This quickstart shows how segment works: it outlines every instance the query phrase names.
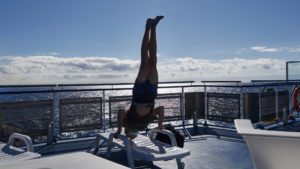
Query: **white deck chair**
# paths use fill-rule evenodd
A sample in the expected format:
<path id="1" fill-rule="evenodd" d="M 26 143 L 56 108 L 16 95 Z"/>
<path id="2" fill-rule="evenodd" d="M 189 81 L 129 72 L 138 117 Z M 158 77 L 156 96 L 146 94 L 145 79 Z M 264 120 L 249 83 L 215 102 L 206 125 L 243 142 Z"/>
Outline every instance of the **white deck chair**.
<path id="1" fill-rule="evenodd" d="M 10 135 L 9 140 L 7 144 L 5 143 L 0 142 L 0 167 L 1 169 L 1 165 L 4 165 L 12 163 L 18 161 L 33 159 L 41 157 L 41 155 L 37 153 L 34 153 L 34 152 L 31 140 L 29 136 L 24 135 L 16 133 L 14 133 Z M 16 147 L 12 146 L 14 141 L 16 138 L 22 140 L 26 143 L 27 147 L 27 151 L 24 150 Z"/>
<path id="2" fill-rule="evenodd" d="M 149 137 L 141 135 L 139 135 L 131 142 L 127 137 L 123 135 L 119 135 L 118 139 L 113 139 L 113 133 L 101 133 L 97 134 L 96 145 L 97 146 L 94 152 L 95 154 L 98 150 L 100 141 L 108 142 L 107 155 L 108 159 L 110 156 L 111 148 L 115 145 L 121 148 L 126 151 L 127 155 L 128 163 L 131 168 L 134 168 L 134 160 L 156 161 L 176 159 L 178 168 L 184 168 L 184 163 L 180 159 L 191 154 L 189 150 L 178 147 L 176 140 L 172 132 L 166 130 L 162 130 L 152 129 L 149 134 Z M 162 133 L 168 135 L 173 145 L 166 144 L 159 141 L 155 139 L 156 133 Z"/>

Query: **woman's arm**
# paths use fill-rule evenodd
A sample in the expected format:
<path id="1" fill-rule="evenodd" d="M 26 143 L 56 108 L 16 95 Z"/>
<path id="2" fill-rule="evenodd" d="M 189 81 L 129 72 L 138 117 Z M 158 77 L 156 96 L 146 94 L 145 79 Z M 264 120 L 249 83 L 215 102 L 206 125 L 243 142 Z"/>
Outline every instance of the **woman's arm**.
<path id="1" fill-rule="evenodd" d="M 121 133 L 124 119 L 126 115 L 126 113 L 124 109 L 119 109 L 118 114 L 118 129 L 116 133 L 114 133 L 114 138 L 118 138 L 119 134 Z"/>
<path id="2" fill-rule="evenodd" d="M 154 109 L 154 116 L 157 116 L 158 114 L 158 129 L 162 129 L 163 128 L 162 123 L 163 125 L 164 115 L 164 106 L 160 106 Z"/>

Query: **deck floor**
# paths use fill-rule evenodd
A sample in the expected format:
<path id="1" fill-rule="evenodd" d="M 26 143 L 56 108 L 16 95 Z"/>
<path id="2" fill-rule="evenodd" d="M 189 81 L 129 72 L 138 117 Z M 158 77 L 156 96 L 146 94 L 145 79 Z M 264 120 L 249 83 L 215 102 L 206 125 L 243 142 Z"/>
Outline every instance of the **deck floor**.
<path id="1" fill-rule="evenodd" d="M 236 140 L 217 138 L 207 135 L 200 138 L 190 140 L 186 142 L 184 147 L 191 151 L 191 155 L 184 158 L 182 160 L 185 164 L 185 169 L 253 169 L 250 155 L 246 143 Z M 177 168 L 176 160 L 171 160 L 169 161 L 159 161 L 153 162 L 137 161 L 135 162 L 136 168 L 172 169 Z M 111 160 L 123 165 L 128 166 L 126 158 L 126 152 L 121 150 L 115 150 L 111 155 Z M 105 158 L 105 151 L 98 153 L 99 157 L 100 156 Z"/>
<path id="2" fill-rule="evenodd" d="M 220 129 L 202 128 L 200 127 L 196 129 L 192 128 L 187 129 L 193 138 L 186 137 L 184 145 L 184 148 L 191 150 L 191 155 L 186 157 L 181 160 L 185 163 L 185 169 L 252 169 L 253 167 L 251 160 L 251 157 L 246 144 L 241 138 L 235 131 L 229 131 L 224 129 Z M 43 151 L 42 155 L 46 156 L 53 155 L 70 152 L 79 151 L 86 151 L 89 145 L 93 144 L 94 139 L 90 138 L 77 141 L 64 142 L 58 143 L 47 149 Z M 139 161 L 135 161 L 136 168 L 172 169 L 177 168 L 176 160 L 171 160 L 169 161 L 157 161 L 153 162 Z M 111 158 L 110 160 L 118 163 L 122 165 L 128 166 L 126 155 L 126 152 L 115 147 L 112 151 Z M 106 144 L 98 151 L 97 155 L 101 157 L 105 158 L 106 154 Z M 183 132 L 182 128 L 180 132 Z"/>

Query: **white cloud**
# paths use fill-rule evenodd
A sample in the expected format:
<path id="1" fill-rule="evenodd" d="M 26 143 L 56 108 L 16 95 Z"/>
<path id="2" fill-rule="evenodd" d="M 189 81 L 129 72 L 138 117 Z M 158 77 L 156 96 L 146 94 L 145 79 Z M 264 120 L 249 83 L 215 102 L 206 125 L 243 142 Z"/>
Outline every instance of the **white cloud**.
<path id="1" fill-rule="evenodd" d="M 282 50 L 279 48 L 268 48 L 264 46 L 254 46 L 249 49 L 260 52 L 278 52 Z"/>
<path id="2" fill-rule="evenodd" d="M 269 48 L 265 46 L 252 46 L 254 47 L 246 48 L 241 48 L 236 50 L 235 53 L 237 55 L 241 54 L 248 53 L 251 51 L 253 51 L 265 53 L 270 52 L 268 53 L 284 52 L 300 52 L 300 48 L 299 46 L 297 47 L 283 47 L 273 48 Z"/>
<path id="3" fill-rule="evenodd" d="M 14 68 L 19 70 L 19 72 L 34 73 L 58 72 L 62 73 L 63 72 L 69 72 L 80 73 L 92 71 L 100 71 L 98 70 L 107 71 L 125 71 L 134 70 L 138 66 L 139 62 L 132 60 L 121 60 L 116 58 L 94 57 L 90 57 L 82 58 L 78 57 L 70 58 L 61 58 L 53 56 L 31 56 L 29 57 L 14 57 L 10 58 L 10 65 Z"/>
<path id="4" fill-rule="evenodd" d="M 291 52 L 300 52 L 300 48 L 292 48 L 287 51 Z"/>
<path id="5" fill-rule="evenodd" d="M 57 83 L 91 83 L 122 82 L 133 82 L 137 75 L 139 67 L 140 61 L 136 60 L 123 59 L 103 57 L 82 57 L 64 58 L 53 56 L 36 56 L 24 57 L 18 56 L 14 57 L 0 57 L 0 84 L 34 84 Z M 158 62 L 159 79 L 162 81 L 187 80 L 193 80 L 197 81 L 206 80 L 231 80 L 236 79 L 241 80 L 262 79 L 271 79 L 278 78 L 284 79 L 285 71 L 285 60 L 267 58 L 253 59 L 247 59 L 239 58 L 215 60 L 199 59 L 190 57 L 176 58 L 169 58 L 163 57 Z"/>
<path id="6" fill-rule="evenodd" d="M 85 57 L 64 58 L 53 56 L 33 56 L 25 57 L 18 56 L 14 57 L 3 57 L 0 61 L 0 78 L 5 80 L 1 80 L 0 84 L 1 83 L 11 84 L 14 83 L 50 83 L 79 82 L 84 82 L 88 83 L 97 81 L 99 82 L 105 78 L 110 79 L 113 77 L 117 78 L 126 77 L 130 76 L 127 74 L 131 74 L 136 73 L 139 65 L 139 61 L 133 60 L 122 60 L 117 58 L 97 57 Z"/>
<path id="7" fill-rule="evenodd" d="M 170 61 L 159 64 L 160 65 L 169 65 L 167 66 L 159 66 L 159 72 L 165 72 L 160 74 L 163 78 L 174 77 L 180 78 L 183 80 L 194 80 L 198 81 L 205 80 L 231 80 L 236 79 L 249 81 L 253 79 L 284 79 L 285 71 L 285 61 L 278 59 L 263 58 L 257 59 L 248 59 L 236 58 L 230 59 L 212 60 L 208 60 L 187 57 L 183 58 L 174 59 Z M 176 78 L 172 80 L 177 80 Z"/>

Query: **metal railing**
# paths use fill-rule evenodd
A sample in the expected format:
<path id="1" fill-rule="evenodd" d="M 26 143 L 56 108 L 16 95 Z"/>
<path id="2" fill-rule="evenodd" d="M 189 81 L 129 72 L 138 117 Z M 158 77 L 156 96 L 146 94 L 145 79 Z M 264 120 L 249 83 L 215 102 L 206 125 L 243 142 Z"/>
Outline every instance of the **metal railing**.
<path id="1" fill-rule="evenodd" d="M 201 84 L 199 85 L 193 84 L 193 81 L 183 81 L 179 82 L 167 82 L 159 83 L 165 85 L 159 85 L 159 94 L 168 94 L 181 93 L 173 98 L 180 98 L 176 112 L 179 108 L 181 114 L 180 116 L 183 126 L 187 125 L 185 121 L 194 116 L 191 115 L 196 109 L 198 117 L 203 118 L 205 124 L 210 120 L 232 121 L 236 118 L 249 118 L 255 122 L 259 122 L 273 118 L 277 120 L 282 117 L 282 111 L 279 109 L 287 108 L 291 111 L 291 95 L 295 85 L 300 84 L 300 82 L 284 82 L 256 84 L 253 83 L 245 84 L 237 82 L 235 85 L 229 84 Z M 132 87 L 122 87 L 123 85 L 134 85 L 131 83 L 120 83 L 118 84 L 90 84 L 46 85 L 28 85 L 0 86 L 0 88 L 12 88 L 12 90 L 4 91 L 0 91 L 0 96 L 7 96 L 0 98 L 0 105 L 6 102 L 5 97 L 8 101 L 9 96 L 14 96 L 13 102 L 23 101 L 25 95 L 37 94 L 42 95 L 49 95 L 52 101 L 52 119 L 54 123 L 54 135 L 58 135 L 62 132 L 70 132 L 88 129 L 101 129 L 105 130 L 111 124 L 110 114 L 111 108 L 109 105 L 111 102 L 110 98 L 118 96 L 127 96 L 131 94 Z M 60 124 L 61 120 L 58 115 L 63 112 L 61 108 L 64 104 L 64 99 L 70 99 L 87 98 L 99 98 L 90 102 L 93 104 L 99 102 L 97 109 L 102 109 L 93 112 L 90 117 L 98 117 L 99 120 L 91 125 L 86 126 L 85 121 L 82 117 L 89 114 L 88 112 L 81 114 L 72 116 L 73 120 L 76 125 L 63 128 L 64 124 Z M 3 110 L 0 109 L 0 122 L 1 128 L 0 133 L 1 139 L 3 134 L 3 125 L 6 124 L 3 117 Z M 269 112 L 269 108 L 265 109 L 262 107 L 269 104 L 273 108 L 272 113 L 265 113 L 265 111 Z M 194 97 L 195 101 L 186 100 L 191 96 L 190 93 L 197 93 Z M 40 98 L 29 97 L 29 100 L 45 100 Z M 79 108 L 84 109 L 89 102 Z M 220 107 L 213 107 L 217 104 L 223 105 Z M 282 103 L 286 98 L 288 98 L 288 102 Z M 112 86 L 109 88 L 102 87 L 106 85 Z M 94 124 L 101 125 L 94 128 Z M 121 87 L 116 88 L 112 87 L 121 85 Z M 40 90 L 34 90 L 37 86 Z M 22 90 L 18 88 L 26 88 L 26 90 Z M 81 104 L 80 102 L 76 103 L 72 102 L 74 104 Z M 264 115 L 272 114 L 269 117 Z M 177 114 L 175 119 L 178 120 Z M 267 94 L 271 90 L 271 94 Z M 94 116 L 95 113 L 99 115 Z M 73 88 L 79 86 L 79 88 Z M 66 116 L 65 118 L 70 118 Z"/>

